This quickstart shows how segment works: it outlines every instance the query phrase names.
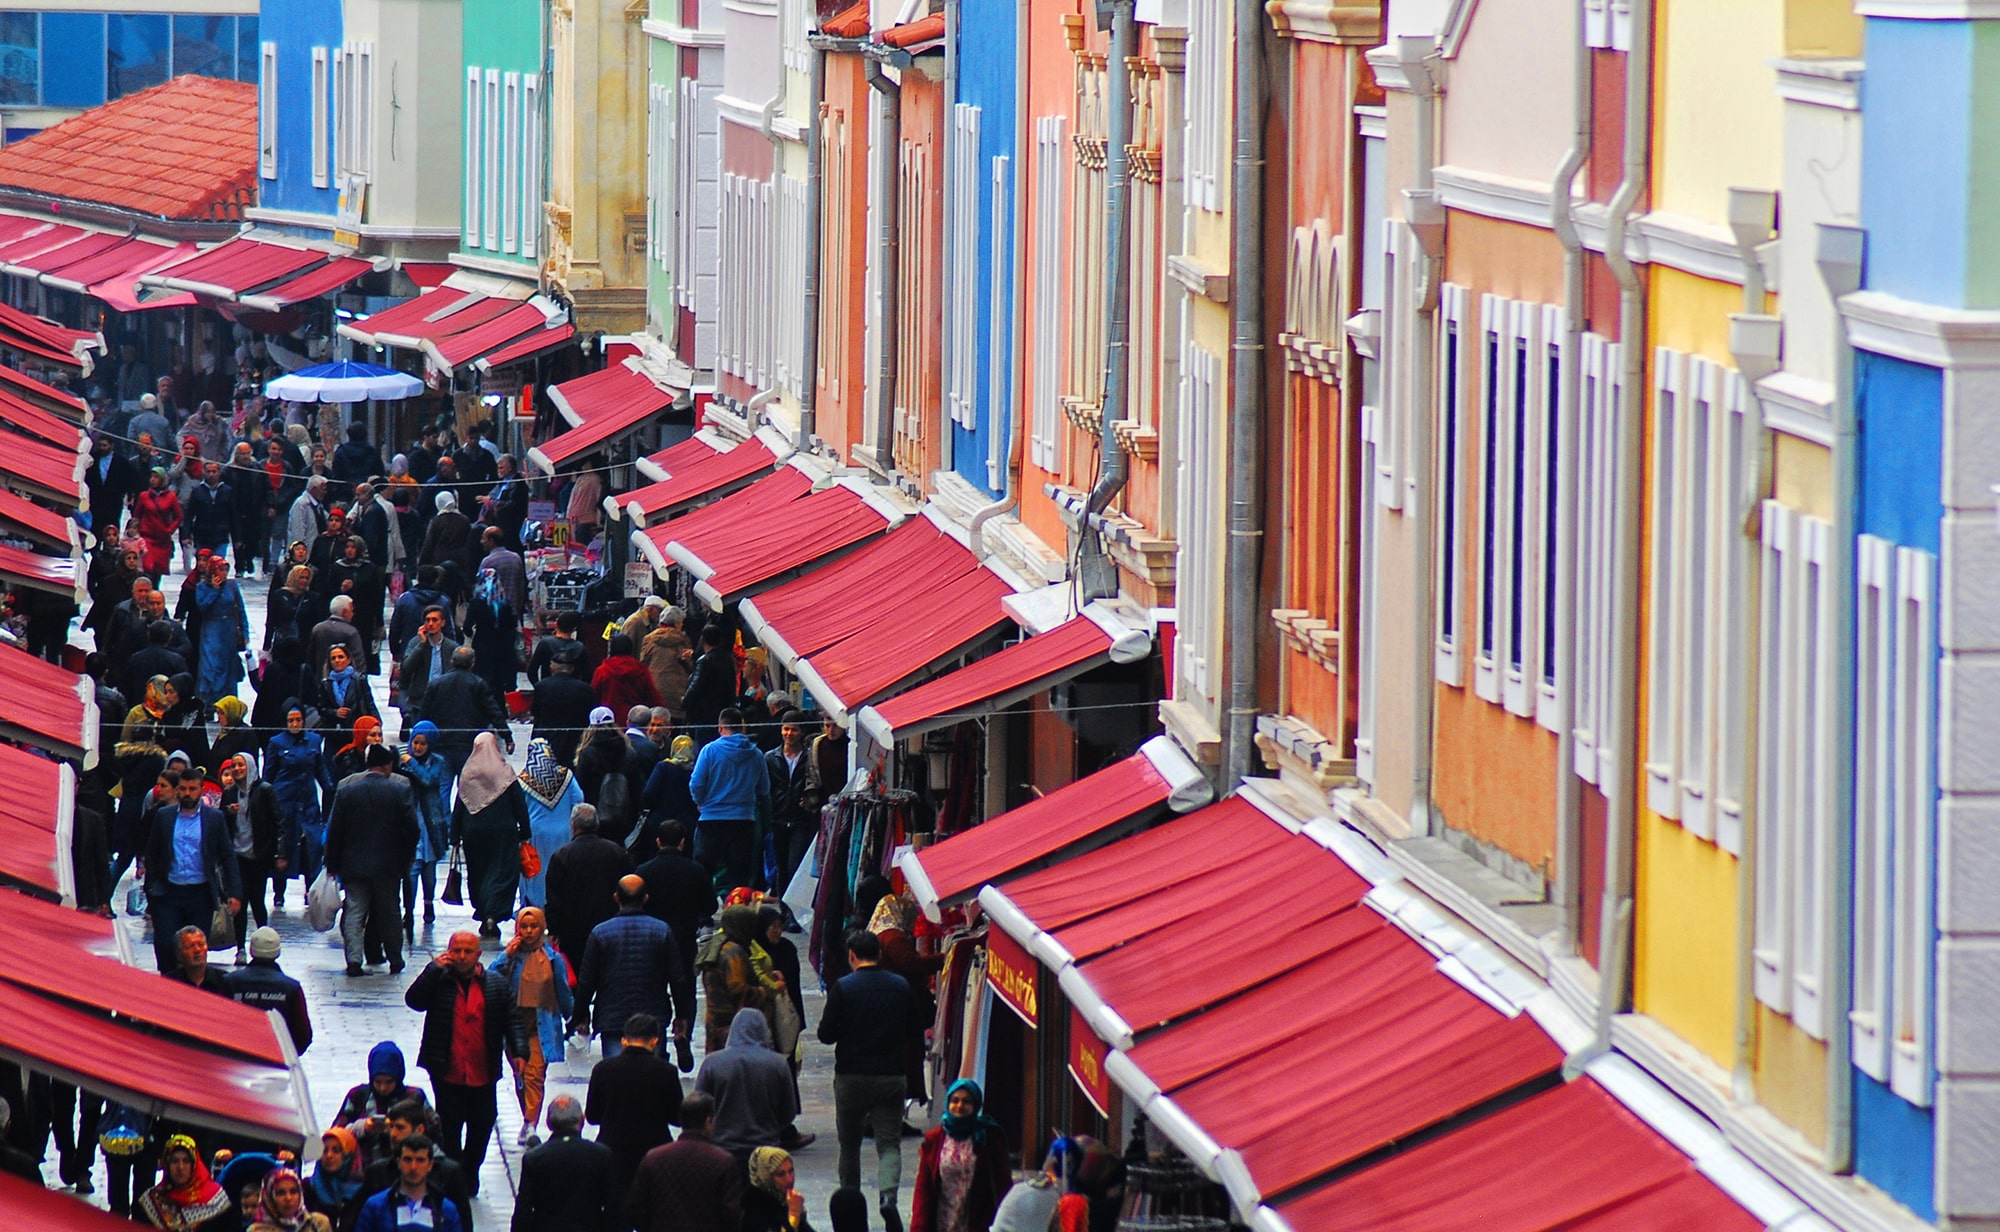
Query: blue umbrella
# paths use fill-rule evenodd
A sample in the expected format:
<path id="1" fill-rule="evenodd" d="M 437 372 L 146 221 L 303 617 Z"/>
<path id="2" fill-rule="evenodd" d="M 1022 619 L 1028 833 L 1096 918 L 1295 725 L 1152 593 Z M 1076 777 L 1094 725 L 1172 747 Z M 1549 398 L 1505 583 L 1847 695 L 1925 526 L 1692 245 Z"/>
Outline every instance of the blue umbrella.
<path id="1" fill-rule="evenodd" d="M 265 388 L 266 397 L 298 402 L 354 403 L 372 399 L 397 400 L 413 397 L 421 393 L 425 386 L 416 378 L 386 367 L 348 361 L 340 361 L 301 369 L 270 381 Z"/>

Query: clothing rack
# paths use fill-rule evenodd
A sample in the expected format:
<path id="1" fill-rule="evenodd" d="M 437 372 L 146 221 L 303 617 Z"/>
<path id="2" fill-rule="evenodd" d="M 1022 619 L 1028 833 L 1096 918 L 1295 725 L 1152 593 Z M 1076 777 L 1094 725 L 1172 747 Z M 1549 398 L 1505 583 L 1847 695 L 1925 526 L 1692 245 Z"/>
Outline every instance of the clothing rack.
<path id="1" fill-rule="evenodd" d="M 896 849 L 907 842 L 911 832 L 931 829 L 929 810 L 917 793 L 899 789 L 867 790 L 838 793 L 822 809 L 815 859 L 819 880 L 809 944 L 809 960 L 823 975 L 828 932 L 836 943 L 844 931 L 856 889 L 861 879 L 871 874 L 891 875 Z"/>

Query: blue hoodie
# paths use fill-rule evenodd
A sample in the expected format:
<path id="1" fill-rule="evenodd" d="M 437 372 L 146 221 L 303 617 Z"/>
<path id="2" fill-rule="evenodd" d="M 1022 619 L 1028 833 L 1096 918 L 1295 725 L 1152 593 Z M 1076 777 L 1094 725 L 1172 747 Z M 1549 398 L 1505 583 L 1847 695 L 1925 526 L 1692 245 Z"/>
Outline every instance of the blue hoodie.
<path id="1" fill-rule="evenodd" d="M 722 736 L 704 746 L 697 758 L 689 783 L 690 791 L 698 806 L 698 821 L 746 821 L 768 817 L 770 804 L 770 780 L 766 762 L 761 751 L 742 733 L 731 733 Z"/>
<path id="2" fill-rule="evenodd" d="M 370 1078 L 383 1075 L 392 1076 L 400 1085 L 406 1077 L 406 1061 L 398 1045 L 391 1041 L 385 1040 L 374 1046 L 368 1054 L 368 1073 Z"/>

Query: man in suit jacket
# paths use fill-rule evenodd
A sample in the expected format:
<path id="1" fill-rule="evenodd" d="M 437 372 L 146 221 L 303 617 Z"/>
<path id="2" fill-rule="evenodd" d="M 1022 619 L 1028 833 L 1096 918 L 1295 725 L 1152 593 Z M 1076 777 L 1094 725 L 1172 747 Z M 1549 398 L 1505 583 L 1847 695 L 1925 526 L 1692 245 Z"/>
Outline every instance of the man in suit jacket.
<path id="1" fill-rule="evenodd" d="M 629 1193 L 636 1169 L 649 1151 L 672 1140 L 673 1127 L 679 1123 L 684 1092 L 674 1067 L 661 1056 L 662 1030 L 658 1017 L 644 1013 L 631 1015 L 622 1026 L 622 1051 L 599 1062 L 591 1072 L 585 1108 L 586 1119 L 599 1127 L 598 1141 L 611 1150 L 613 1159 L 613 1192 L 622 1195 Z"/>
<path id="2" fill-rule="evenodd" d="M 814 783 L 812 759 L 807 748 L 808 719 L 804 711 L 791 708 L 780 717 L 780 746 L 764 754 L 771 783 L 771 831 L 780 874 L 775 890 L 781 895 L 789 886 L 793 876 L 810 851 L 818 831 L 819 819 L 817 811 L 809 810 L 806 802 Z"/>
<path id="3" fill-rule="evenodd" d="M 684 1232 L 688 1229 L 723 1232 L 740 1227 L 742 1203 L 748 1183 L 747 1173 L 729 1152 L 709 1141 L 713 1129 L 714 1099 L 699 1091 L 685 1098 L 681 1107 L 683 1134 L 678 1141 L 655 1148 L 642 1160 L 627 1200 L 626 1215 L 637 1232 Z"/>
<path id="4" fill-rule="evenodd" d="M 546 1143 L 528 1152 L 522 1160 L 511 1232 L 611 1232 L 619 1223 L 625 1191 L 615 1188 L 613 1158 L 610 1148 L 580 1137 L 585 1110 L 573 1096 L 563 1095 L 549 1102 L 546 1115 L 551 1137 Z"/>
<path id="5" fill-rule="evenodd" d="M 342 930 L 348 977 L 360 977 L 370 932 L 386 957 L 392 975 L 403 971 L 400 894 L 415 853 L 421 825 L 409 781 L 393 773 L 398 758 L 390 746 L 378 744 L 367 747 L 364 772 L 345 779 L 337 787 L 327 829 L 324 865 L 342 883 L 344 898 Z"/>
<path id="6" fill-rule="evenodd" d="M 242 889 L 233 841 L 221 810 L 201 804 L 203 780 L 199 770 L 184 769 L 174 787 L 175 804 L 156 810 L 145 846 L 146 893 L 155 936 L 156 961 L 161 974 L 173 973 L 179 966 L 177 933 L 190 924 L 208 930 L 217 905 L 226 903 L 232 915 L 242 909 Z"/>
<path id="7" fill-rule="evenodd" d="M 441 604 L 434 603 L 423 608 L 419 629 L 406 646 L 397 648 L 401 661 L 398 674 L 399 706 L 403 713 L 405 731 L 423 718 L 423 701 L 430 684 L 449 671 L 451 659 L 460 644 L 446 635 L 447 614 Z"/>

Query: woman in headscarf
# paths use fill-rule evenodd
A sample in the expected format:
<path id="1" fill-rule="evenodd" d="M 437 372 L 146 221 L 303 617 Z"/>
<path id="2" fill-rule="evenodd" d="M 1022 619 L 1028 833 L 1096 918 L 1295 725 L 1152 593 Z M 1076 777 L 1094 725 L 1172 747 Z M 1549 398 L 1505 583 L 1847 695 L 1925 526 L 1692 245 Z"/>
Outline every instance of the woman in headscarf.
<path id="1" fill-rule="evenodd" d="M 450 836 L 465 852 L 471 900 L 482 937 L 497 938 L 500 934 L 498 921 L 511 915 L 520 879 L 520 847 L 530 836 L 527 796 L 492 732 L 480 732 L 459 775 Z"/>
<path id="2" fill-rule="evenodd" d="M 265 1176 L 254 1218 L 246 1232 L 333 1232 L 333 1223 L 328 1215 L 309 1210 L 306 1203 L 304 1185 L 297 1173 L 286 1167 L 278 1167 Z"/>
<path id="3" fill-rule="evenodd" d="M 157 583 L 171 568 L 174 538 L 182 522 L 182 505 L 167 482 L 167 470 L 155 465 L 148 474 L 148 487 L 135 496 L 133 505 L 134 529 L 144 546 L 141 561 L 143 570 Z"/>
<path id="4" fill-rule="evenodd" d="M 213 709 L 200 695 L 195 676 L 190 673 L 178 673 L 170 679 L 176 696 L 165 717 L 170 731 L 172 746 L 190 751 L 195 766 L 207 765 L 207 720 Z"/>
<path id="5" fill-rule="evenodd" d="M 167 486 L 174 494 L 183 513 L 188 510 L 194 490 L 201 486 L 204 467 L 201 444 L 198 438 L 192 435 L 183 435 L 181 442 L 181 450 L 167 470 Z M 194 562 L 194 546 L 192 541 L 190 524 L 183 518 L 176 529 L 183 569 L 190 570 Z"/>
<path id="6" fill-rule="evenodd" d="M 204 768 L 211 777 L 219 780 L 222 767 L 230 758 L 241 754 L 256 758 L 263 743 L 247 722 L 249 707 L 240 697 L 230 694 L 217 699 L 212 709 L 218 725 L 210 742 Z"/>
<path id="7" fill-rule="evenodd" d="M 228 825 L 238 863 L 245 908 L 235 916 L 236 966 L 248 962 L 247 940 L 253 914 L 257 928 L 270 923 L 265 901 L 266 881 L 276 872 L 281 873 L 278 846 L 283 817 L 274 789 L 257 778 L 255 759 L 246 753 L 237 753 L 221 763 L 219 778 L 223 788 L 220 806 Z"/>
<path id="8" fill-rule="evenodd" d="M 365 646 L 373 654 L 381 638 L 386 582 L 382 567 L 372 561 L 365 538 L 357 534 L 347 538 L 332 566 L 333 580 L 332 593 L 350 595 L 354 604 L 353 620 Z M 357 665 L 370 674 L 375 670 L 372 663 Z"/>
<path id="9" fill-rule="evenodd" d="M 391 460 L 391 471 L 387 481 L 389 487 L 406 487 L 415 492 L 419 487 L 418 481 L 411 475 L 408 455 L 397 452 Z"/>
<path id="10" fill-rule="evenodd" d="M 324 1215 L 340 1229 L 350 1229 L 361 1204 L 365 1177 L 364 1163 L 356 1135 L 347 1128 L 333 1127 L 321 1135 L 322 1151 L 311 1177 L 305 1187 L 306 1206 L 313 1212 Z"/>
<path id="11" fill-rule="evenodd" d="M 268 747 L 270 740 L 285 727 L 284 704 L 308 691 L 303 665 L 303 642 L 287 630 L 275 638 L 269 648 L 270 658 L 252 674 L 257 696 L 250 710 L 250 723 L 261 745 Z"/>
<path id="12" fill-rule="evenodd" d="M 532 876 L 524 875 L 521 884 L 522 903 L 538 907 L 546 907 L 546 865 L 557 849 L 570 840 L 570 817 L 574 806 L 585 802 L 585 796 L 575 774 L 561 764 L 545 738 L 535 738 L 529 743 L 524 767 L 518 779 L 526 793 L 530 835 L 540 857 L 540 866 Z"/>
<path id="13" fill-rule="evenodd" d="M 434 723 L 422 719 L 410 729 L 407 748 L 400 760 L 400 773 L 410 780 L 422 824 L 411 878 L 405 893 L 405 932 L 413 932 L 414 910 L 420 887 L 424 921 L 431 924 L 435 919 L 436 863 L 446 855 L 449 819 L 444 800 L 452 777 L 449 761 L 433 747 L 439 731 Z"/>
<path id="14" fill-rule="evenodd" d="M 272 586 L 267 596 L 267 615 L 263 649 L 268 650 L 276 637 L 296 634 L 303 637 L 299 632 L 301 614 L 305 608 L 305 601 L 311 592 L 312 569 L 301 560 L 292 562 L 293 555 L 304 556 L 305 544 L 295 541 L 284 561 L 274 566 Z"/>
<path id="15" fill-rule="evenodd" d="M 986 1232 L 1012 1179 L 1002 1127 L 983 1113 L 983 1092 L 975 1081 L 962 1077 L 948 1088 L 941 1125 L 925 1133 L 919 1153 L 909 1232 Z"/>
<path id="16" fill-rule="evenodd" d="M 639 850 L 649 851 L 660 823 L 671 820 L 691 829 L 698 819 L 698 809 L 692 797 L 690 783 L 696 752 L 692 737 L 678 734 L 670 741 L 666 754 L 653 768 L 644 787 L 640 801 L 641 814 L 645 819 Z"/>
<path id="17" fill-rule="evenodd" d="M 812 1232 L 805 1210 L 804 1195 L 795 1188 L 795 1165 L 787 1151 L 774 1147 L 758 1147 L 751 1150 L 748 1166 L 750 1184 L 743 1198 L 741 1232 Z"/>
<path id="18" fill-rule="evenodd" d="M 373 716 L 364 716 L 355 721 L 351 741 L 336 752 L 333 759 L 332 774 L 336 786 L 350 775 L 362 773 L 365 769 L 364 761 L 368 747 L 383 743 L 383 726 L 380 719 Z"/>
<path id="19" fill-rule="evenodd" d="M 758 923 L 758 908 L 748 905 L 725 906 L 718 916 L 718 927 L 698 953 L 695 966 L 703 981 L 705 1051 L 714 1052 L 726 1047 L 732 1021 L 739 1010 L 746 1008 L 762 1009 L 770 994 L 758 979 L 751 955 Z"/>
<path id="20" fill-rule="evenodd" d="M 113 750 L 119 772 L 120 798 L 112 835 L 112 847 L 117 856 L 110 875 L 113 888 L 142 850 L 151 824 L 147 805 L 160 773 L 165 768 L 171 734 L 165 717 L 175 701 L 173 686 L 167 676 L 157 675 L 147 680 L 143 699 L 127 712 L 120 737 Z"/>
<path id="21" fill-rule="evenodd" d="M 285 726 L 266 746 L 265 777 L 277 794 L 283 819 L 278 855 L 286 861 L 286 869 L 275 873 L 274 906 L 283 908 L 286 882 L 291 871 L 296 871 L 308 889 L 318 872 L 324 845 L 326 809 L 330 805 L 334 788 L 321 735 L 305 728 L 305 705 L 293 697 L 281 705 Z"/>
<path id="22" fill-rule="evenodd" d="M 519 616 L 494 570 L 481 569 L 468 606 L 464 629 L 466 640 L 475 653 L 475 670 L 499 699 L 514 690 L 518 682 L 518 651 L 521 640 Z"/>
<path id="23" fill-rule="evenodd" d="M 234 692 L 244 673 L 241 655 L 248 644 L 248 618 L 240 588 L 231 577 L 227 560 L 213 556 L 195 588 L 194 605 L 200 619 L 198 639 L 199 691 L 203 697 L 219 698 Z"/>
<path id="24" fill-rule="evenodd" d="M 462 597 L 476 561 L 476 540 L 471 521 L 458 508 L 458 498 L 452 490 L 437 491 L 433 499 L 437 513 L 430 519 L 418 557 L 418 565 L 435 564 L 446 572 L 445 588 L 455 598 Z"/>
<path id="25" fill-rule="evenodd" d="M 346 543 L 351 533 L 348 523 L 348 510 L 345 505 L 337 504 L 329 508 L 326 529 L 311 542 L 308 561 L 314 571 L 314 589 L 329 601 L 339 590 L 334 578 L 333 565 L 344 552 Z"/>
<path id="26" fill-rule="evenodd" d="M 489 968 L 508 981 L 528 1045 L 527 1058 L 517 1078 L 517 1091 L 524 1120 L 516 1143 L 527 1144 L 540 1120 L 548 1064 L 565 1060 L 564 1039 L 573 1006 L 569 967 L 560 951 L 546 942 L 546 917 L 540 906 L 523 906 L 515 916 L 515 930 L 503 953 Z"/>
<path id="27" fill-rule="evenodd" d="M 381 718 L 368 680 L 350 660 L 344 647 L 335 644 L 328 652 L 325 673 L 319 680 L 311 700 L 320 713 L 322 725 L 329 735 L 344 744 L 362 718 Z"/>
<path id="28" fill-rule="evenodd" d="M 215 1232 L 232 1232 L 240 1225 L 234 1202 L 201 1161 L 195 1141 L 185 1134 L 169 1136 L 161 1160 L 162 1179 L 138 1199 L 138 1210 L 153 1227 L 179 1232 L 206 1229 Z"/>

